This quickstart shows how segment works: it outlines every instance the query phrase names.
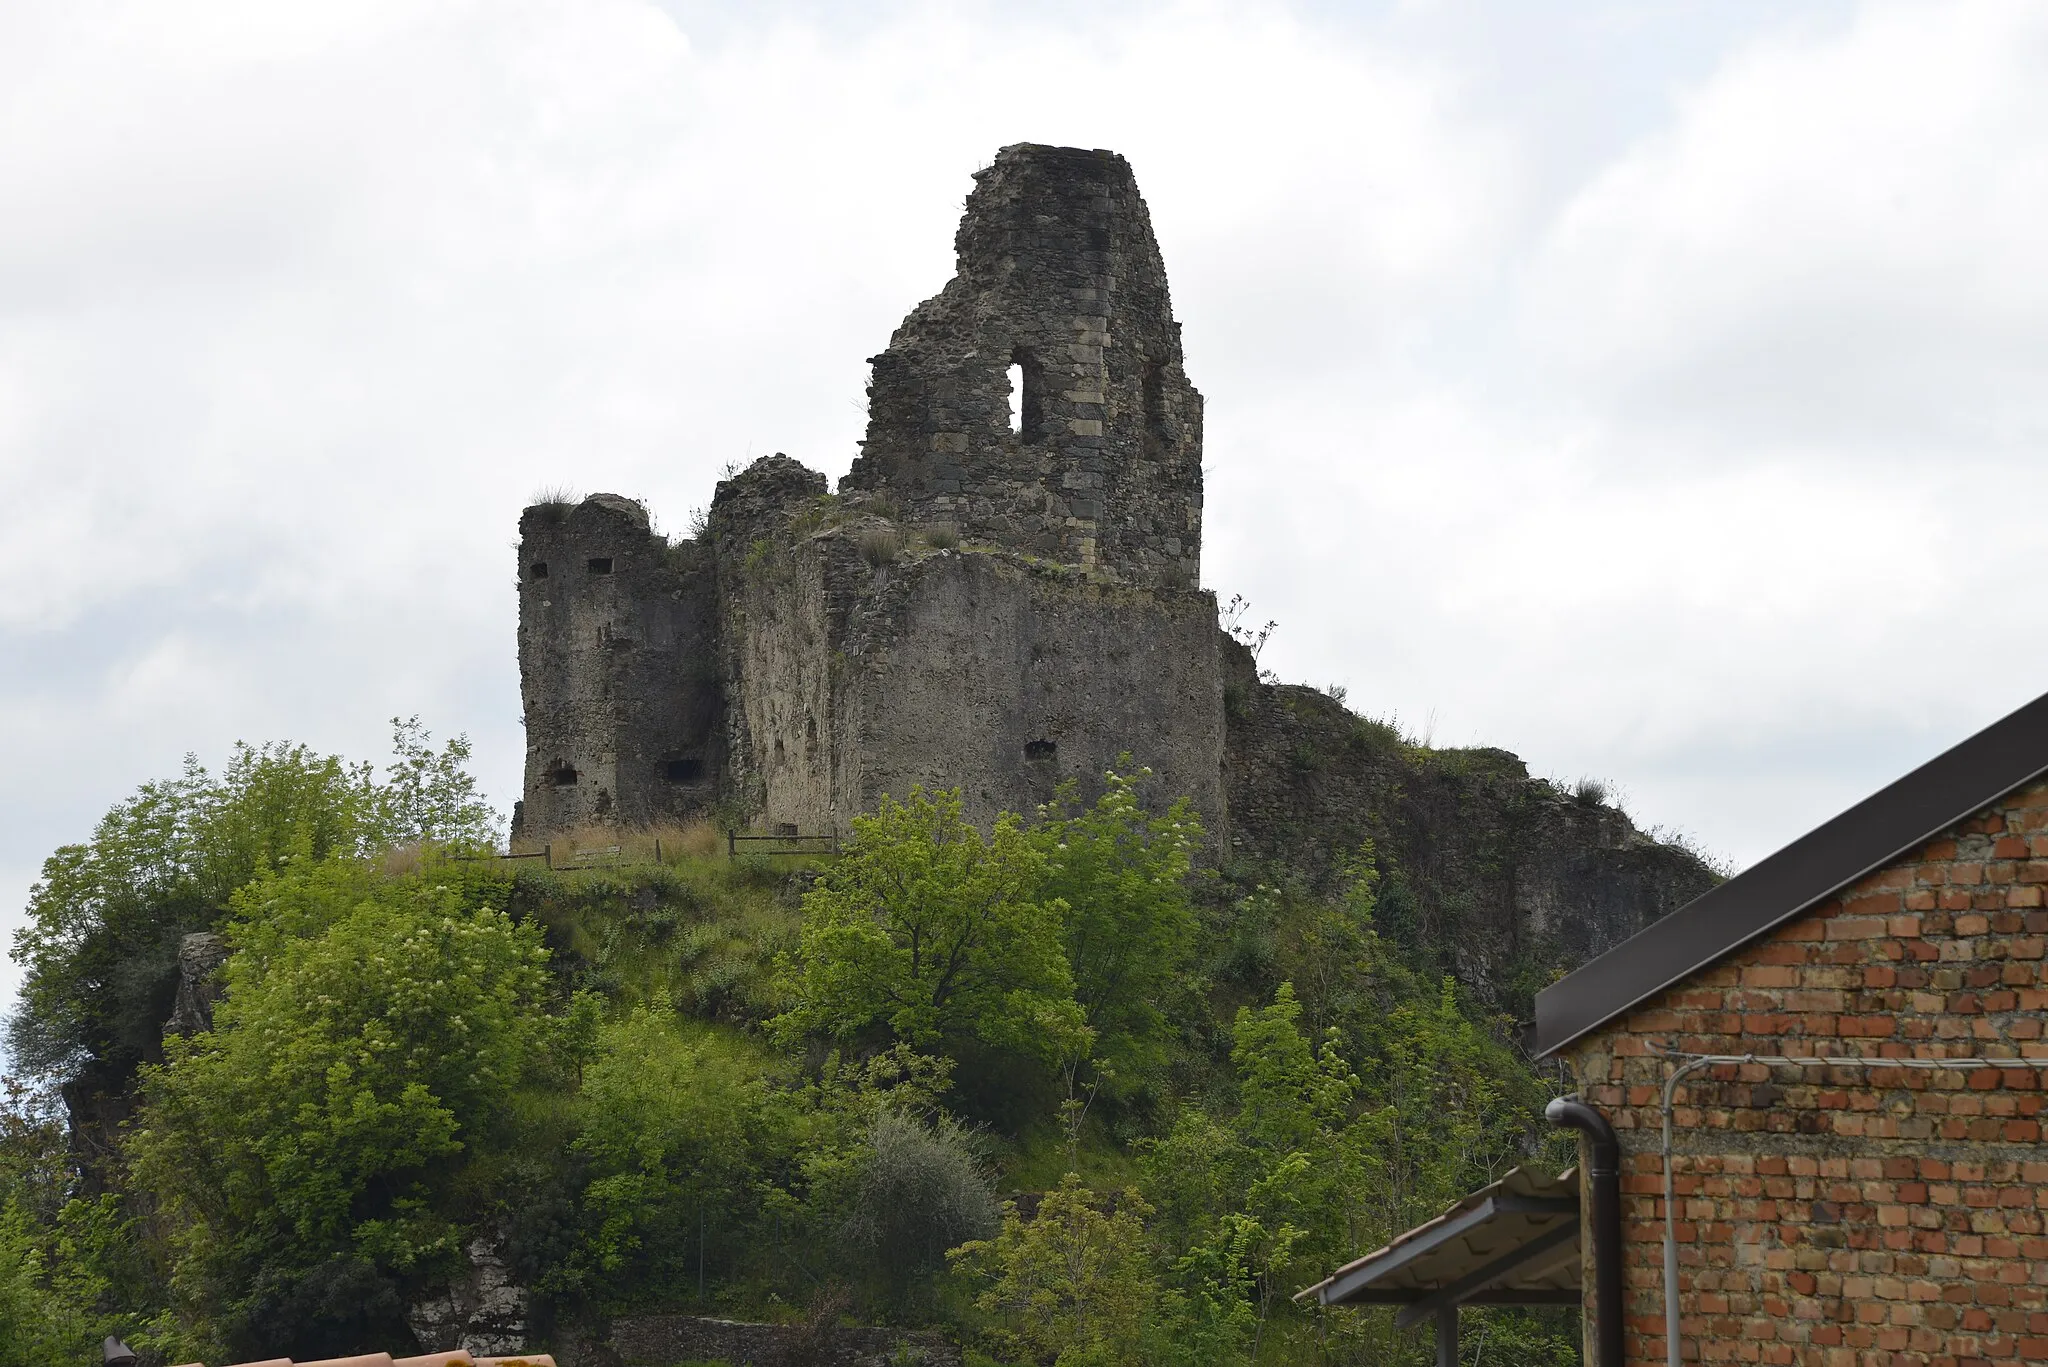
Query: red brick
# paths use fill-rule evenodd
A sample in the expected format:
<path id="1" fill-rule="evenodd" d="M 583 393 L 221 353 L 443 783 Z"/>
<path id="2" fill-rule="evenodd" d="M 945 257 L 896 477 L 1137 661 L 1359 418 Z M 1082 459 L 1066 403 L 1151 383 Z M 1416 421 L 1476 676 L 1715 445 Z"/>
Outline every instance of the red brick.
<path id="1" fill-rule="evenodd" d="M 1860 1367 L 2048 1361 L 2048 1214 L 2048 1157 L 2042 1156 L 2043 1077 L 2033 1072 L 1876 1067 L 1793 1068 L 1715 1067 L 1687 1084 L 1674 1117 L 1692 1152 L 1677 1165 L 1682 1208 L 1677 1224 L 1688 1361 Z M 2047 1055 L 2048 871 L 2048 784 L 2033 784 L 2020 798 L 1992 807 L 1814 911 L 1747 946 L 1580 1044 L 1585 1093 L 1609 1110 L 1628 1150 L 1625 1206 L 1632 1364 L 1661 1361 L 1661 1191 L 1655 1152 L 1666 1061 L 1643 1046 L 1654 1037 L 1692 1052 L 1984 1053 L 2019 1048 Z M 1957 859 L 1960 837 L 1995 836 L 1994 865 Z M 1824 1157 L 1798 1151 L 1817 1139 L 1829 1147 Z"/>

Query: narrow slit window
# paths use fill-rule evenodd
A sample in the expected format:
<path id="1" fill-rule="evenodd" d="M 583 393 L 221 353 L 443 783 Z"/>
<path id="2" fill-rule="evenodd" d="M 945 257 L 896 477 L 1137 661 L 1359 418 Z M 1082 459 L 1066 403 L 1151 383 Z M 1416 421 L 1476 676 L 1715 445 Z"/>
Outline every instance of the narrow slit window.
<path id="1" fill-rule="evenodd" d="M 1034 353 L 1028 348 L 1019 347 L 1014 352 L 1009 370 L 1011 431 L 1021 442 L 1033 442 L 1039 439 L 1044 422 L 1045 399 L 1043 371 Z"/>
<path id="2" fill-rule="evenodd" d="M 1150 432 L 1156 436 L 1163 438 L 1167 435 L 1167 427 L 1162 366 L 1155 360 L 1147 360 L 1143 371 L 1142 384 L 1142 398 L 1145 417 Z"/>
<path id="3" fill-rule="evenodd" d="M 591 557 L 587 563 L 589 572 L 593 574 L 606 575 L 612 573 L 613 563 L 611 557 Z"/>

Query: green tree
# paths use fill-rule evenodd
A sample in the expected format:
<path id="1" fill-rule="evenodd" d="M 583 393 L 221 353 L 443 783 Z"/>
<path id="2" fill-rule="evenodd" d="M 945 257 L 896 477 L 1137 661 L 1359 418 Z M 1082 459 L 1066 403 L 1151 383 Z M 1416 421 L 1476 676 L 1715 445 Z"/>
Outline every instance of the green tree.
<path id="1" fill-rule="evenodd" d="M 506 1125 L 512 1093 L 540 1062 L 552 1025 L 541 1013 L 546 957 L 536 926 L 515 923 L 472 891 L 424 879 L 390 880 L 355 862 L 332 861 L 260 879 L 234 898 L 224 990 L 212 1032 L 167 1042 L 167 1062 L 143 1071 L 144 1104 L 128 1146 L 136 1186 L 150 1195 L 170 1230 L 176 1292 L 206 1339 L 245 1347 L 296 1345 L 293 1356 L 324 1350 L 360 1331 L 347 1315 L 327 1326 L 298 1319 L 303 1304 L 359 1300 L 369 1286 L 394 1310 L 393 1279 L 444 1270 L 454 1263 L 462 1236 L 446 1198 L 458 1154 Z"/>
<path id="2" fill-rule="evenodd" d="M 393 718 L 393 759 L 386 764 L 386 780 L 369 788 L 367 841 L 374 849 L 424 843 L 471 853 L 489 848 L 495 840 L 498 816 L 483 800 L 467 767 L 473 748 L 465 735 L 451 738 L 437 751 L 417 715 L 409 719 Z"/>
<path id="3" fill-rule="evenodd" d="M 67 1237 L 62 1225 L 70 1186 L 63 1126 L 30 1090 L 11 1078 L 0 1080 L 0 1367 L 52 1367 L 56 1363 L 83 1359 L 94 1342 L 101 1288 L 65 1260 Z"/>
<path id="4" fill-rule="evenodd" d="M 928 1119 L 884 1109 L 870 1125 L 855 1172 L 853 1211 L 841 1230 L 848 1249 L 875 1270 L 889 1300 L 900 1307 L 910 1304 L 914 1287 L 942 1268 L 949 1249 L 996 1233 L 1000 1218 L 995 1195 L 968 1132 L 944 1116 Z"/>
<path id="5" fill-rule="evenodd" d="M 1106 790 L 1092 807 L 1072 812 L 1070 785 L 1045 809 L 1032 837 L 1045 857 L 1040 899 L 1065 905 L 1061 939 L 1073 976 L 1075 997 L 1092 1037 L 1094 1058 L 1115 1089 L 1124 1092 L 1163 1069 L 1172 1039 L 1165 1004 L 1183 997 L 1197 920 L 1189 892 L 1189 873 L 1203 831 L 1187 800 L 1176 801 L 1162 816 L 1147 815 L 1135 787 L 1151 773 L 1141 769 L 1136 774 L 1108 773 Z"/>
<path id="6" fill-rule="evenodd" d="M 1033 1219 L 1022 1219 L 1014 1202 L 1004 1204 L 1002 1229 L 993 1240 L 970 1242 L 950 1254 L 967 1273 L 987 1283 L 976 1304 L 1001 1320 L 992 1337 L 1012 1352 L 1059 1367 L 1111 1367 L 1154 1360 L 1146 1332 L 1159 1295 L 1143 1223 L 1150 1210 L 1134 1188 L 1105 1201 L 1083 1185 L 1078 1175 L 1069 1173 L 1057 1189 L 1044 1193 Z"/>
<path id="7" fill-rule="evenodd" d="M 13 956 L 25 969 L 20 1005 L 9 1021 L 10 1044 L 21 1065 L 45 1079 L 76 1082 L 75 1099 L 121 1095 L 138 1064 L 157 1057 L 159 1035 L 176 987 L 176 953 L 183 934 L 215 927 L 236 891 L 261 873 L 340 856 L 365 856 L 397 844 L 426 840 L 465 847 L 489 843 L 495 819 L 464 769 L 471 750 L 459 736 L 435 752 L 417 719 L 395 721 L 390 781 L 379 783 L 373 766 L 317 754 L 301 744 L 238 745 L 218 777 L 189 756 L 179 777 L 146 784 L 103 816 L 89 841 L 59 848 L 30 892 L 27 923 L 15 933 Z"/>
<path id="8" fill-rule="evenodd" d="M 1060 938 L 1064 906 L 1040 898 L 1045 859 L 1013 814 L 1000 816 L 987 839 L 962 817 L 958 790 L 929 794 L 915 787 L 902 804 L 885 796 L 874 815 L 854 818 L 854 844 L 805 897 L 801 939 L 785 976 L 795 1004 L 778 1022 L 785 1033 L 813 1032 L 850 1039 L 877 1031 L 918 1048 L 970 1040 L 1050 1061 L 1085 1047 L 1087 1033 Z"/>
<path id="9" fill-rule="evenodd" d="M 722 1244 L 746 1229 L 746 1216 L 761 1197 L 755 1186 L 771 1145 L 789 1132 L 788 1118 L 770 1111 L 771 1097 L 754 1059 L 710 1033 L 680 1027 L 665 996 L 604 1025 L 595 1059 L 584 1066 L 573 1152 L 588 1166 L 583 1196 L 586 1233 L 543 1290 L 597 1298 L 614 1306 L 631 1302 L 635 1288 L 693 1286 L 714 1212 Z"/>

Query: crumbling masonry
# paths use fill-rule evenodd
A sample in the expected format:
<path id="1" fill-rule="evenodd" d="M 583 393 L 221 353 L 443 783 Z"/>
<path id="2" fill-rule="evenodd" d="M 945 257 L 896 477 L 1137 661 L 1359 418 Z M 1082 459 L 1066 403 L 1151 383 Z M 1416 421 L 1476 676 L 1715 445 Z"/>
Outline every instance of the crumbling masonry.
<path id="1" fill-rule="evenodd" d="M 915 308 L 872 364 L 867 437 L 836 495 L 822 476 L 778 453 L 721 482 L 699 535 L 675 542 L 654 533 L 642 505 L 612 494 L 527 508 L 520 522 L 520 660 L 528 746 L 515 838 L 532 843 L 590 823 L 656 824 L 707 812 L 772 832 L 846 833 L 850 819 L 916 784 L 960 789 L 973 819 L 1033 809 L 1069 779 L 1088 797 L 1123 753 L 1153 770 L 1153 793 L 1191 797 L 1219 850 L 1328 867 L 1330 834 L 1421 851 L 1463 905 L 1538 924 L 1567 893 L 1603 888 L 1618 937 L 1712 881 L 1695 861 L 1642 839 L 1617 812 L 1581 810 L 1505 759 L 1412 775 L 1412 755 L 1358 743 L 1357 720 L 1306 691 L 1261 684 L 1247 652 L 1218 627 L 1214 595 L 1200 587 L 1203 399 L 1188 381 L 1159 249 L 1129 164 L 1110 152 L 1018 144 L 977 175 L 956 240 L 958 271 L 940 293 Z M 1431 830 L 1413 794 L 1460 811 L 1469 830 Z"/>
<path id="2" fill-rule="evenodd" d="M 1015 146 L 979 175 L 957 238 L 959 271 L 942 292 L 911 313 L 873 365 L 868 435 L 836 498 L 819 475 L 778 454 L 719 484 L 704 535 L 674 546 L 653 534 L 639 505 L 613 496 L 529 509 L 522 519 L 521 661 L 529 741 L 521 834 L 535 837 L 595 819 L 640 822 L 686 816 L 718 801 L 773 828 L 844 832 L 850 817 L 913 785 L 961 787 L 976 818 L 1045 802 L 1061 778 L 1094 781 L 1127 750 L 1154 768 L 1164 789 L 1192 796 L 1212 822 L 1222 823 L 1223 704 L 1214 598 L 1198 587 L 1201 501 L 1200 397 L 1187 382 L 1159 251 L 1128 163 L 1108 152 Z M 1021 424 L 1012 425 L 1012 369 L 1021 377 Z"/>

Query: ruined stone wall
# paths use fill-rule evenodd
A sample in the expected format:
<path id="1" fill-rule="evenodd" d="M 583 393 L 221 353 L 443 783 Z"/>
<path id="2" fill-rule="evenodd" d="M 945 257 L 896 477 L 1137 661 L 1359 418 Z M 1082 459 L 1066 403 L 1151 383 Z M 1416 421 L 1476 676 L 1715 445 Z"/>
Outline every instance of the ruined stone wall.
<path id="1" fill-rule="evenodd" d="M 984 825 L 1004 810 L 1028 814 L 1070 778 L 1091 798 L 1124 752 L 1155 771 L 1154 787 L 1163 799 L 1189 795 L 1219 835 L 1227 818 L 1221 790 L 1222 718 L 1213 597 L 1205 592 L 1154 592 L 1093 582 L 1080 572 L 1000 551 L 936 546 L 850 502 L 823 498 L 821 480 L 779 456 L 757 464 L 722 487 L 711 518 L 726 606 L 728 712 L 734 789 L 764 828 L 843 832 L 886 793 L 901 798 L 914 786 L 961 789 L 968 814 Z"/>
<path id="2" fill-rule="evenodd" d="M 867 439 L 842 487 L 893 498 L 911 524 L 951 524 L 967 537 L 1148 586 L 1198 588 L 1202 497 L 1200 396 L 1186 378 L 1161 255 L 1129 164 L 1113 153 L 1025 144 L 1002 149 L 992 166 L 978 173 L 956 240 L 958 271 L 941 293 L 915 309 L 872 363 Z M 1021 430 L 1012 431 L 1010 367 L 1021 370 Z"/>
<path id="3" fill-rule="evenodd" d="M 717 485 L 708 534 L 718 566 L 724 727 L 729 743 L 727 790 L 736 808 L 772 830 L 791 824 L 806 833 L 833 831 L 828 802 L 813 776 L 820 746 L 833 738 L 828 693 L 832 649 L 822 614 L 822 583 L 807 549 L 827 497 L 825 477 L 778 452 Z"/>
<path id="4" fill-rule="evenodd" d="M 869 570 L 874 585 L 849 620 L 840 706 L 856 745 L 841 771 L 840 800 L 866 810 L 884 792 L 900 796 L 912 786 L 961 788 L 969 817 L 985 823 L 1003 809 L 1028 814 L 1066 780 L 1076 781 L 1082 800 L 1093 800 L 1122 754 L 1153 771 L 1149 794 L 1163 803 L 1189 796 L 1214 837 L 1222 839 L 1229 819 L 1220 781 L 1223 735 L 1213 596 L 1205 592 L 1143 592 L 1091 583 L 1080 575 L 998 554 L 945 549 Z"/>
<path id="5" fill-rule="evenodd" d="M 689 542 L 675 547 L 653 532 L 641 504 L 602 493 L 572 505 L 549 503 L 528 508 L 521 518 L 519 654 L 527 743 L 523 800 L 515 815 L 515 840 L 539 840 L 591 821 L 655 822 L 687 814 L 710 803 L 720 791 L 725 753 L 717 640 L 715 568 L 703 549 Z"/>
<path id="6" fill-rule="evenodd" d="M 1715 1066 L 1680 1083 L 1673 1117 L 1681 1346 L 1686 1362 L 1945 1364 L 2048 1361 L 2048 1150 L 2043 1149 L 2044 1073 L 2031 1069 L 1741 1066 Z M 2048 784 L 2015 793 L 1567 1048 L 1583 1097 L 1609 1116 L 1623 1147 L 1626 1362 L 1663 1364 L 1661 1095 L 1672 1066 L 1658 1047 L 1705 1055 L 2048 1058 L 2048 909 Z"/>

